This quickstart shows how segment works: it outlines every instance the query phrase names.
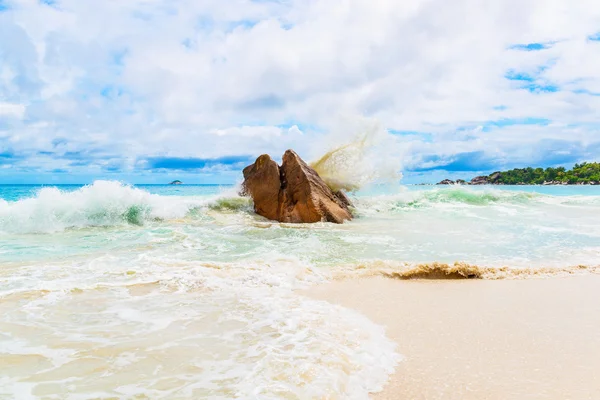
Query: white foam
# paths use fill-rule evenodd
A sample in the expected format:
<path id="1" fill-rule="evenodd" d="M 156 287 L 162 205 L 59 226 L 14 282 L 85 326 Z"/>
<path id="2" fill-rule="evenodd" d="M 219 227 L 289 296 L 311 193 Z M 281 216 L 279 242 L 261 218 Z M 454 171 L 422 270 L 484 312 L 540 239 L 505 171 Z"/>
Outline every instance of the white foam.
<path id="1" fill-rule="evenodd" d="M 292 289 L 326 280 L 327 274 L 293 258 L 270 254 L 260 261 L 252 262 L 206 264 L 155 251 L 140 257 L 125 254 L 88 262 L 93 268 L 80 267 L 72 270 L 68 262 L 60 265 L 73 276 L 65 276 L 56 265 L 38 275 L 37 290 L 51 291 L 31 302 L 26 309 L 14 307 L 1 318 L 6 322 L 26 321 L 24 325 L 54 330 L 43 339 L 36 336 L 21 338 L 19 347 L 13 347 L 17 342 L 6 343 L 21 354 L 36 353 L 53 358 L 63 354 L 70 357 L 62 361 L 81 362 L 85 372 L 85 362 L 97 358 L 96 352 L 113 354 L 110 369 L 101 374 L 107 385 L 102 397 L 142 395 L 157 397 L 197 398 L 211 388 L 211 398 L 251 397 L 280 398 L 283 392 L 298 398 L 322 398 L 333 393 L 344 398 L 367 399 L 368 393 L 381 388 L 399 358 L 383 330 L 357 313 L 324 302 L 311 300 L 297 295 Z M 52 383 L 71 378 L 76 387 L 85 387 L 101 377 L 91 374 L 64 375 L 61 369 L 53 368 Z M 137 377 L 128 373 L 140 368 L 157 370 L 157 375 Z M 158 389 L 165 380 L 181 381 L 171 389 Z M 114 269 L 140 271 L 133 274 L 113 275 Z M 84 398 L 93 394 L 74 392 L 65 398 Z M 51 353 L 48 345 L 67 347 L 59 353 Z M 129 291 L 140 285 L 149 289 L 136 294 Z M 40 339 L 48 343 L 47 347 L 40 345 Z M 79 343 L 72 350 L 68 343 Z"/>
<path id="2" fill-rule="evenodd" d="M 207 197 L 161 196 L 114 181 L 98 181 L 74 191 L 62 191 L 54 187 L 41 188 L 34 197 L 11 202 L 0 200 L 0 232 L 17 233 L 40 232 L 47 233 L 63 231 L 68 228 L 79 228 L 91 226 L 112 226 L 117 225 L 140 224 L 157 219 L 167 220 L 184 217 L 192 208 L 207 206 L 218 198 L 217 196 Z"/>

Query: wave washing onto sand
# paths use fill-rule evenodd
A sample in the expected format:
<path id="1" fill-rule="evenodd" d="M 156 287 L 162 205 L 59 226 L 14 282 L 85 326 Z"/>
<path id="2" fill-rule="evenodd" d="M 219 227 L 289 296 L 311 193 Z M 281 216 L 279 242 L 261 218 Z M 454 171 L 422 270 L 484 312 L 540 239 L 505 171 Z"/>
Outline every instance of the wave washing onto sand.
<path id="1" fill-rule="evenodd" d="M 115 181 L 96 181 L 92 184 L 73 191 L 62 191 L 54 187 L 42 188 L 32 197 L 10 202 L 0 199 L 0 232 L 17 233 L 52 233 L 71 228 L 120 226 L 127 225 L 143 225 L 148 222 L 183 218 L 189 215 L 196 216 L 203 210 L 211 210 L 224 212 L 233 211 L 251 212 L 252 208 L 250 199 L 239 197 L 233 192 L 219 196 L 194 197 L 190 196 L 162 196 Z"/>
<path id="2" fill-rule="evenodd" d="M 210 263 L 195 261 L 193 255 L 158 249 L 140 254 L 130 251 L 72 262 L 23 265 L 8 276 L 11 287 L 0 288 L 0 321 L 11 333 L 0 346 L 15 355 L 8 359 L 0 350 L 0 395 L 11 395 L 16 398 L 61 394 L 61 398 L 117 397 L 164 398 L 326 398 L 332 394 L 349 399 L 367 399 L 369 392 L 380 390 L 399 359 L 392 342 L 387 339 L 383 329 L 357 313 L 325 302 L 312 300 L 296 294 L 292 290 L 324 279 L 297 260 L 279 257 L 267 258 L 262 262 Z M 19 367 L 6 370 L 2 362 L 11 362 Z"/>
<path id="3" fill-rule="evenodd" d="M 379 261 L 337 268 L 333 274 L 335 279 L 343 279 L 355 277 L 381 276 L 394 279 L 405 280 L 445 280 L 478 279 L 490 280 L 544 278 L 592 274 L 600 274 L 600 265 L 594 266 L 581 265 L 562 267 L 535 267 L 531 268 L 509 267 L 494 267 L 480 266 L 463 262 L 456 262 L 451 264 L 438 262 L 416 264 Z"/>

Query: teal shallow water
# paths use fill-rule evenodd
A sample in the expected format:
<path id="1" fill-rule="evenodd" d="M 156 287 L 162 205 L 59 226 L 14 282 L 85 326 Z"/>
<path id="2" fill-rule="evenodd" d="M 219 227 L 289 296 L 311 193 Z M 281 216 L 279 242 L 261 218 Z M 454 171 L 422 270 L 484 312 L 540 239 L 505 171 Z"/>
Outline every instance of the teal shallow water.
<path id="1" fill-rule="evenodd" d="M 523 277 L 510 271 L 541 271 L 545 274 L 588 273 L 591 269 L 569 269 L 574 265 L 597 266 L 600 253 L 600 187 L 375 187 L 354 196 L 356 220 L 341 225 L 325 224 L 297 225 L 273 223 L 253 214 L 250 201 L 237 196 L 235 187 L 154 185 L 134 187 L 101 180 L 89 186 L 0 186 L 0 345 L 0 395 L 27 398 L 44 395 L 67 398 L 136 396 L 178 398 L 314 398 L 333 393 L 346 398 L 365 398 L 384 383 L 399 357 L 381 329 L 354 312 L 296 295 L 298 289 L 339 276 L 353 276 L 411 270 L 417 263 L 462 262 L 503 271 L 490 277 Z"/>
<path id="2" fill-rule="evenodd" d="M 350 223 L 338 226 L 323 224 L 296 226 L 272 223 L 253 214 L 249 200 L 238 197 L 234 186 L 188 186 L 154 185 L 131 187 L 114 182 L 98 182 L 91 186 L 36 187 L 0 186 L 0 195 L 7 200 L 0 202 L 0 261 L 17 262 L 39 259 L 47 260 L 112 251 L 129 252 L 136 247 L 155 246 L 157 242 L 172 244 L 184 239 L 194 243 L 192 255 L 202 261 L 219 262 L 234 262 L 272 253 L 272 247 L 287 246 L 286 252 L 313 265 L 332 266 L 384 260 L 396 262 L 447 262 L 462 261 L 481 265 L 530 267 L 594 263 L 597 253 L 600 188 L 591 186 L 448 187 L 428 186 L 396 187 L 377 187 L 354 196 L 357 218 Z"/>

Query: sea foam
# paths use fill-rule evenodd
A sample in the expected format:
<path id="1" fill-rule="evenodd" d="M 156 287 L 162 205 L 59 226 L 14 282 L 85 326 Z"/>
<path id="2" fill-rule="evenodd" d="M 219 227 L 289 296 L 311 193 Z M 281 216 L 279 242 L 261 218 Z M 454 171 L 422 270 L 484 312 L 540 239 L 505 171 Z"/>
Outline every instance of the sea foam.
<path id="1" fill-rule="evenodd" d="M 210 207 L 217 210 L 238 209 L 249 208 L 249 201 L 243 198 L 214 196 L 208 197 L 162 196 L 115 181 L 99 181 L 72 191 L 64 191 L 52 186 L 39 189 L 35 196 L 10 202 L 0 199 L 0 232 L 17 233 L 50 233 L 72 228 L 95 227 L 123 225 L 139 225 L 156 220 L 167 220 L 185 217 L 193 209 Z"/>

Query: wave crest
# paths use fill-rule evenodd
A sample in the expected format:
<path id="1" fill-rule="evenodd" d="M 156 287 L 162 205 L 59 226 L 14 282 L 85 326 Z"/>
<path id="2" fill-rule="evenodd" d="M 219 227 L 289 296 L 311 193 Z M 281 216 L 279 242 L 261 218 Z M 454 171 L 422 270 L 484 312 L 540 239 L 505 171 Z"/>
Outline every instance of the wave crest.
<path id="1" fill-rule="evenodd" d="M 411 202 L 407 203 L 408 206 L 417 206 L 429 203 L 459 203 L 471 205 L 487 205 L 497 203 L 508 203 L 513 204 L 526 203 L 538 199 L 543 196 L 537 193 L 519 192 L 513 192 L 490 189 L 482 191 L 465 188 L 457 187 L 455 188 L 443 189 L 425 192 L 418 198 Z"/>
<path id="2" fill-rule="evenodd" d="M 206 198 L 167 196 L 158 195 L 114 181 L 96 181 L 92 184 L 73 191 L 62 191 L 54 187 L 42 188 L 32 197 L 16 201 L 8 202 L 0 199 L 0 232 L 21 233 L 48 233 L 62 231 L 69 228 L 102 227 L 124 225 L 142 225 L 151 221 L 175 219 L 187 216 L 191 211 L 207 208 L 223 211 L 227 210 L 242 211 L 249 207 L 247 199 L 238 198 Z"/>
<path id="3" fill-rule="evenodd" d="M 547 196 L 536 193 L 503 191 L 495 189 L 476 190 L 471 188 L 458 188 L 443 188 L 424 191 L 410 191 L 406 190 L 400 193 L 392 195 L 382 195 L 370 197 L 356 197 L 355 202 L 359 213 L 404 212 L 426 208 L 434 208 L 446 206 L 479 206 L 510 205 L 524 205 L 547 201 L 563 201 L 551 196 Z"/>

